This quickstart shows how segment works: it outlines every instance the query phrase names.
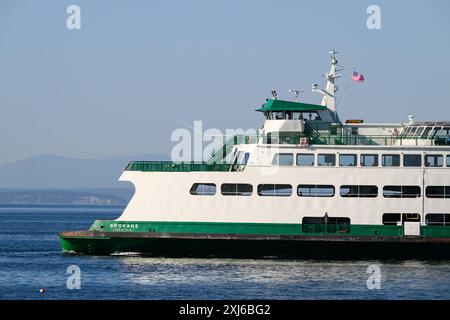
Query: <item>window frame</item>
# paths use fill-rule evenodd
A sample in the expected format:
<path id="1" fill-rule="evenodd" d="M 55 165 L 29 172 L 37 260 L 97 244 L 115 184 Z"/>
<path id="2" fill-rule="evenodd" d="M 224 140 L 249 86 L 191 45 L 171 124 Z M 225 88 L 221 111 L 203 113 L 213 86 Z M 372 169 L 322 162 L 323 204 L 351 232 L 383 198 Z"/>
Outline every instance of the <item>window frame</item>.
<path id="1" fill-rule="evenodd" d="M 377 198 L 379 193 L 378 186 L 374 185 L 341 185 L 340 188 L 339 193 L 342 198 Z M 342 193 L 342 189 L 348 187 L 351 189 L 351 187 L 357 187 L 357 193 L 350 193 L 350 191 L 348 195 L 343 195 Z M 369 193 L 365 194 L 361 193 L 361 187 L 366 187 L 375 188 L 376 192 L 377 193 Z"/>
<path id="2" fill-rule="evenodd" d="M 382 218 L 382 224 L 385 225 L 394 225 L 396 226 L 401 225 L 402 221 L 402 214 L 400 213 L 383 213 Z M 386 221 L 386 216 L 394 216 L 399 218 L 395 220 L 395 224 L 393 220 Z"/>
<path id="3" fill-rule="evenodd" d="M 356 154 L 352 154 L 348 153 L 350 154 L 339 154 L 339 166 L 342 167 L 357 167 L 358 163 L 358 155 Z M 353 157 L 354 161 L 354 164 L 352 165 L 343 165 L 341 162 L 341 157 Z"/>
<path id="4" fill-rule="evenodd" d="M 279 184 L 261 183 L 263 184 L 258 184 L 257 188 L 257 192 L 258 196 L 262 196 L 267 197 L 265 196 L 272 197 L 288 197 L 292 196 L 293 190 L 293 189 L 292 185 L 288 184 Z M 276 186 L 281 186 L 288 187 L 285 189 L 290 189 L 290 193 L 288 194 L 277 194 L 276 190 L 277 192 Z M 263 186 L 274 186 L 273 191 L 274 191 L 273 194 L 261 194 L 264 192 L 269 190 L 261 190 L 259 189 Z M 281 187 L 279 190 L 283 190 Z"/>
<path id="5" fill-rule="evenodd" d="M 422 195 L 422 189 L 420 186 L 414 185 L 385 185 L 382 190 L 383 192 L 383 197 L 386 198 L 402 199 L 403 198 L 412 199 L 416 199 L 421 197 Z M 405 188 L 418 188 L 419 193 L 414 193 L 415 196 L 407 195 L 405 197 L 403 190 Z M 397 195 L 395 193 L 391 195 L 386 195 L 386 188 L 399 188 L 400 190 L 399 196 L 395 196 Z M 391 192 L 396 192 L 392 190 L 391 190 Z"/>
<path id="6" fill-rule="evenodd" d="M 292 153 L 276 153 L 272 161 L 272 165 L 277 166 L 293 166 L 294 164 L 294 154 Z M 290 164 L 280 164 L 280 156 L 290 156 L 291 158 Z"/>
<path id="7" fill-rule="evenodd" d="M 297 166 L 306 167 L 311 167 L 315 166 L 316 161 L 315 160 L 315 154 L 313 153 L 297 153 L 296 156 L 296 164 Z M 312 164 L 310 165 L 301 165 L 299 162 L 299 157 L 302 156 L 312 156 Z"/>
<path id="8" fill-rule="evenodd" d="M 422 167 L 423 162 L 422 155 L 423 154 L 403 154 L 403 167 Z M 406 165 L 405 162 L 405 158 L 409 158 L 407 157 L 415 157 L 419 159 L 420 160 L 420 164 L 418 165 Z"/>
<path id="9" fill-rule="evenodd" d="M 300 184 L 298 185 L 297 186 L 297 195 L 300 197 L 321 198 L 330 198 L 334 197 L 336 193 L 336 189 L 335 186 L 331 185 L 324 185 L 304 184 Z M 328 189 L 332 190 L 332 194 L 328 193 L 319 192 L 315 191 L 313 195 L 312 190 L 318 190 L 319 189 Z M 300 194 L 300 190 L 299 190 L 301 187 L 309 189 L 309 193 L 304 194 Z"/>
<path id="10" fill-rule="evenodd" d="M 401 166 L 401 159 L 400 154 L 382 154 L 381 157 L 381 163 L 382 167 L 394 167 L 396 168 Z M 386 165 L 385 162 L 385 157 L 394 157 L 398 158 L 398 165 Z M 394 163 L 394 161 L 391 162 Z"/>
<path id="11" fill-rule="evenodd" d="M 359 162 L 361 167 L 379 167 L 380 163 L 379 158 L 379 154 L 360 154 L 360 162 Z M 375 160 L 374 163 L 376 164 L 372 165 L 363 165 L 363 159 L 368 156 L 373 156 Z"/>
<path id="12" fill-rule="evenodd" d="M 430 168 L 442 168 L 444 165 L 444 155 L 442 154 L 425 154 L 425 156 L 424 163 L 425 167 Z M 440 161 L 442 161 L 441 165 L 428 165 L 428 157 L 431 157 L 439 159 L 439 158 L 443 159 Z M 440 160 L 436 161 L 439 162 L 439 161 Z"/>
<path id="13" fill-rule="evenodd" d="M 251 196 L 253 193 L 253 186 L 252 184 L 244 183 L 222 183 L 221 185 L 220 192 L 221 190 L 221 195 L 226 196 Z M 224 192 L 223 188 L 225 187 L 223 186 L 234 186 L 236 187 L 234 192 Z M 239 191 L 239 186 L 243 186 L 250 187 L 250 191 Z"/>
<path id="14" fill-rule="evenodd" d="M 425 189 L 425 195 L 427 198 L 436 199 L 450 199 L 450 186 L 427 186 Z M 437 193 L 433 194 L 436 196 L 430 196 L 430 191 L 428 191 L 432 188 L 443 188 L 443 193 Z"/>
<path id="15" fill-rule="evenodd" d="M 216 195 L 217 191 L 217 187 L 215 183 L 194 183 L 191 187 L 189 192 L 190 192 L 191 195 L 202 196 L 212 196 Z M 209 192 L 205 193 L 199 193 L 198 194 L 197 189 L 200 185 L 203 186 L 214 187 L 214 191 L 213 193 Z M 193 190 L 196 185 L 197 187 L 194 192 L 194 190 Z"/>
<path id="16" fill-rule="evenodd" d="M 335 167 L 336 165 L 336 154 L 334 153 L 321 153 L 317 154 L 317 166 L 326 167 Z M 325 157 L 328 156 L 333 156 L 333 160 L 334 159 L 332 166 L 331 164 L 321 164 L 320 161 L 320 157 L 323 156 L 325 161 Z"/>
<path id="17" fill-rule="evenodd" d="M 425 216 L 425 225 L 430 226 L 437 226 L 450 227 L 450 213 L 427 213 Z M 429 219 L 430 216 L 435 217 L 442 216 L 442 222 L 440 221 L 435 222 L 430 224 Z"/>

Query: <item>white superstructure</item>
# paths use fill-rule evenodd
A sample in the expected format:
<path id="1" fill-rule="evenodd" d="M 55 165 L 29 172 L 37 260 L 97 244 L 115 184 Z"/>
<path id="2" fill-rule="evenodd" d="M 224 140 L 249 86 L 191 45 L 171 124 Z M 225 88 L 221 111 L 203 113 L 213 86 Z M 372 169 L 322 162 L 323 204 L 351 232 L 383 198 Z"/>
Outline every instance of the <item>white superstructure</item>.
<path id="1" fill-rule="evenodd" d="M 131 182 L 135 188 L 135 194 L 123 214 L 117 221 L 134 221 L 243 224 L 248 223 L 275 224 L 313 224 L 331 219 L 338 224 L 365 226 L 403 226 L 404 235 L 418 235 L 421 226 L 450 226 L 450 122 L 420 122 L 373 124 L 356 121 L 340 123 L 335 104 L 337 69 L 336 51 L 332 51 L 330 72 L 325 75 L 326 80 L 325 89 L 312 88 L 323 95 L 321 106 L 269 98 L 260 110 L 265 115 L 265 121 L 257 137 L 248 137 L 227 150 L 228 167 L 200 164 L 131 163 L 119 179 Z"/>

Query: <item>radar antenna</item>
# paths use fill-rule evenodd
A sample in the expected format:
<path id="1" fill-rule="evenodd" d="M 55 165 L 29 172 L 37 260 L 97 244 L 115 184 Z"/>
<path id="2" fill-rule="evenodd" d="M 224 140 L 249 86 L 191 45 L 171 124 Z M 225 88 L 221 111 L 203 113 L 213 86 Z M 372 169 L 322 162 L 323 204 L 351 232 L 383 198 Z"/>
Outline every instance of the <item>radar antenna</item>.
<path id="1" fill-rule="evenodd" d="M 342 75 L 336 73 L 336 67 L 338 63 L 336 56 L 339 52 L 333 49 L 332 51 L 329 51 L 330 55 L 331 61 L 330 60 L 331 66 L 330 71 L 326 74 L 324 76 L 326 79 L 325 89 L 319 89 L 317 84 L 314 84 L 312 88 L 312 92 L 317 92 L 322 94 L 323 96 L 322 100 L 321 105 L 325 106 L 332 112 L 333 116 L 335 122 L 339 122 L 339 118 L 337 112 L 336 105 L 335 94 L 338 90 L 337 86 L 334 81 Z"/>
<path id="2" fill-rule="evenodd" d="M 297 102 L 299 101 L 298 96 L 299 98 L 299 93 L 304 91 L 299 90 L 296 90 L 290 89 L 289 92 L 294 94 L 294 101 Z"/>

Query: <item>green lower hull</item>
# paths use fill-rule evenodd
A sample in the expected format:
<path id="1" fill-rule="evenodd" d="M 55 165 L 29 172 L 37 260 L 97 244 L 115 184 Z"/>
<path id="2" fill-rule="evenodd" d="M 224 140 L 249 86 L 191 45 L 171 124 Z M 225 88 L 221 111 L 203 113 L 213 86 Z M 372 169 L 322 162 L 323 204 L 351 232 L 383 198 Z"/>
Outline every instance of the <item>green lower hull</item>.
<path id="1" fill-rule="evenodd" d="M 62 249 L 66 252 L 101 255 L 119 252 L 134 252 L 151 255 L 164 256 L 208 256 L 231 257 L 265 257 L 330 258 L 345 259 L 362 258 L 389 258 L 450 259 L 450 228 L 422 226 L 421 237 L 404 236 L 402 226 L 356 225 L 313 225 L 287 224 L 215 223 L 155 222 L 134 222 L 104 221 L 100 220 L 95 222 L 89 231 L 73 232 L 65 232 L 60 234 Z"/>
<path id="2" fill-rule="evenodd" d="M 61 235 L 61 242 L 64 251 L 87 254 L 102 255 L 122 252 L 135 252 L 155 256 L 211 257 L 227 257 L 250 258 L 256 257 L 303 258 L 350 259 L 375 259 L 379 258 L 398 259 L 450 259 L 450 243 L 449 239 L 435 238 L 433 242 L 426 238 L 379 237 L 351 237 L 287 236 L 267 236 L 239 235 L 232 237 L 228 235 L 206 235 L 192 234 L 188 235 L 170 234 L 159 235 L 127 234 L 105 234 L 101 236 L 95 232 L 91 232 L 91 236 L 86 234 L 79 236 L 71 236 Z"/>
<path id="3" fill-rule="evenodd" d="M 105 220 L 96 220 L 89 230 L 92 231 L 109 232 L 172 233 L 196 233 L 219 234 L 252 234 L 275 235 L 326 235 L 371 236 L 403 236 L 403 226 L 391 225 L 342 225 L 330 224 L 326 225 L 320 224 L 311 225 L 282 223 L 234 223 L 212 222 L 186 222 L 164 221 L 127 221 Z M 421 236 L 430 237 L 450 237 L 450 226 L 421 226 Z"/>

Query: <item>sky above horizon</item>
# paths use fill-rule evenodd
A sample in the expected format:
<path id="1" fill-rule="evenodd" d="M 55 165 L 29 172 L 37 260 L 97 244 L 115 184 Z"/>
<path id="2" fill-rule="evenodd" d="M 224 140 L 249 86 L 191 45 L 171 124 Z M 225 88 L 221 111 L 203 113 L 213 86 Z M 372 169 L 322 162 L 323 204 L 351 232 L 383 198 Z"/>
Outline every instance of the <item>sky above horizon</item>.
<path id="1" fill-rule="evenodd" d="M 182 127 L 189 129 L 195 120 L 203 120 L 203 128 L 259 128 L 263 119 L 259 113 L 254 112 L 270 95 L 271 89 L 277 89 L 279 99 L 292 99 L 289 89 L 303 89 L 300 100 L 309 103 L 320 103 L 320 96 L 310 92 L 312 82 L 324 85 L 322 76 L 329 68 L 329 49 L 341 51 L 339 62 L 344 65 L 355 65 L 356 70 L 364 74 L 365 82 L 360 84 L 350 81 L 350 70 L 339 80 L 338 109 L 341 119 L 363 119 L 367 122 L 406 122 L 409 114 L 414 114 L 417 120 L 450 120 L 450 62 L 450 2 L 445 0 L 423 1 L 285 1 L 281 0 L 229 1 L 133 1 L 43 0 L 39 1 L 1 0 L 0 8 L 0 165 L 42 154 L 52 154 L 77 158 L 91 158 L 138 154 L 168 154 L 175 143 L 169 140 L 173 130 Z M 66 27 L 67 7 L 73 3 L 81 8 L 81 30 L 70 30 Z M 381 10 L 381 30 L 369 30 L 366 25 L 368 5 L 377 4 Z"/>

